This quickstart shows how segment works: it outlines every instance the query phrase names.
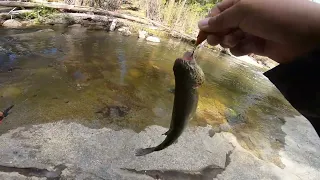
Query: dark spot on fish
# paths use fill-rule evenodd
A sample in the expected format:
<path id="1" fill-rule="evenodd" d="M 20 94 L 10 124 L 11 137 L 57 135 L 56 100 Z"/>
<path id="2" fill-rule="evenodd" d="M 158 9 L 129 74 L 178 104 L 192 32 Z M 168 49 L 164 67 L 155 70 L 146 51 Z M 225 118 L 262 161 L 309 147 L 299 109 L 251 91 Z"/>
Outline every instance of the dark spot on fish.
<path id="1" fill-rule="evenodd" d="M 58 99 L 58 97 L 54 97 L 51 99 Z"/>
<path id="2" fill-rule="evenodd" d="M 39 95 L 35 94 L 31 97 L 37 97 Z"/>
<path id="3" fill-rule="evenodd" d="M 173 87 L 174 88 L 169 88 L 168 90 L 169 92 L 174 94 L 175 92 L 175 88 Z"/>
<path id="4" fill-rule="evenodd" d="M 66 99 L 65 103 L 69 103 L 68 99 L 67 101 Z"/>

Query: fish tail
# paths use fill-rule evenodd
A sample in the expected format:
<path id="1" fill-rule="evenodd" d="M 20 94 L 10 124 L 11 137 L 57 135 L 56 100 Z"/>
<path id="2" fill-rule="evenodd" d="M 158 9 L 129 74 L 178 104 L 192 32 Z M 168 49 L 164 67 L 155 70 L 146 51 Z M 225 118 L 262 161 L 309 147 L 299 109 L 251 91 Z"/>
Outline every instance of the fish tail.
<path id="1" fill-rule="evenodd" d="M 136 151 L 135 155 L 138 156 L 143 156 L 151 153 L 155 151 L 156 147 L 151 147 L 153 148 L 147 148 L 143 149 L 141 148 Z"/>
<path id="2" fill-rule="evenodd" d="M 6 117 L 9 113 L 9 111 L 15 106 L 13 105 L 12 105 L 3 111 L 4 117 Z"/>

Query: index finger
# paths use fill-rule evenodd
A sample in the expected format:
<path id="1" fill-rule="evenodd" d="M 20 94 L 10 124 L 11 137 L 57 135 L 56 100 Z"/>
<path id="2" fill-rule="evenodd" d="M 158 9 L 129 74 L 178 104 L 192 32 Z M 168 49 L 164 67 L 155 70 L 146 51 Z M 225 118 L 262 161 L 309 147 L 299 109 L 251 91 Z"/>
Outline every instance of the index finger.
<path id="1" fill-rule="evenodd" d="M 241 0 L 223 0 L 223 1 L 216 4 L 210 11 L 207 16 L 205 16 L 206 18 L 215 16 L 227 9 L 235 4 L 239 1 Z"/>
<path id="2" fill-rule="evenodd" d="M 220 39 L 217 37 L 222 36 L 223 36 L 227 34 L 233 30 L 228 29 L 222 32 L 208 33 L 202 30 L 206 30 L 208 25 L 208 22 L 210 18 L 218 15 L 222 12 L 229 8 L 241 0 L 223 0 L 223 1 L 218 3 L 211 9 L 209 13 L 204 20 L 202 20 L 198 22 L 198 26 L 200 29 L 200 31 L 198 35 L 196 44 L 199 44 L 205 40 L 209 34 L 213 35 L 211 36 L 216 36 L 216 39 Z"/>

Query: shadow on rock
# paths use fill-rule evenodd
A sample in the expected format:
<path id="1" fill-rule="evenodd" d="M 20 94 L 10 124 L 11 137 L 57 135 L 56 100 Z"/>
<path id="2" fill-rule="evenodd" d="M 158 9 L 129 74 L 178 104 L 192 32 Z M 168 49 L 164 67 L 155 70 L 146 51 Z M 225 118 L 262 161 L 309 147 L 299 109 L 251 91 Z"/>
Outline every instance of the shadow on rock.
<path id="1" fill-rule="evenodd" d="M 50 171 L 46 169 L 30 168 L 24 168 L 14 167 L 4 166 L 0 165 L 0 171 L 3 172 L 7 172 L 11 173 L 12 172 L 16 172 L 22 175 L 29 177 L 33 176 L 38 177 L 45 177 L 49 180 L 57 180 L 61 178 L 60 175 L 61 177 L 62 171 L 67 167 L 64 165 L 59 165 L 55 167 L 55 171 Z"/>
<path id="2" fill-rule="evenodd" d="M 123 170 L 126 170 L 134 173 L 147 175 L 155 179 L 170 180 L 200 180 L 198 179 L 205 180 L 211 180 L 215 178 L 224 171 L 230 163 L 231 162 L 230 155 L 231 155 L 233 150 L 231 151 L 230 151 L 226 154 L 226 158 L 225 167 L 220 167 L 216 165 L 210 165 L 204 168 L 199 171 L 192 171 L 172 170 L 141 170 L 129 169 L 123 168 Z"/>

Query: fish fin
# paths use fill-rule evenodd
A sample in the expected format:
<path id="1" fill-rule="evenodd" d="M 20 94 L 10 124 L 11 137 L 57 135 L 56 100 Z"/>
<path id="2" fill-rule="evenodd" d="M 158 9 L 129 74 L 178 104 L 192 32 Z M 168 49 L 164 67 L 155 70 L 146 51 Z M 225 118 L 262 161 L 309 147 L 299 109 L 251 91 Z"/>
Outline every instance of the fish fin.
<path id="1" fill-rule="evenodd" d="M 138 156 L 143 156 L 151 153 L 154 152 L 155 148 L 156 147 L 151 147 L 153 148 L 147 148 L 143 149 L 141 148 L 136 151 L 135 155 Z"/>
<path id="2" fill-rule="evenodd" d="M 9 111 L 15 106 L 13 105 L 11 105 L 11 106 L 4 110 L 3 113 L 4 117 L 8 116 L 9 115 Z"/>

